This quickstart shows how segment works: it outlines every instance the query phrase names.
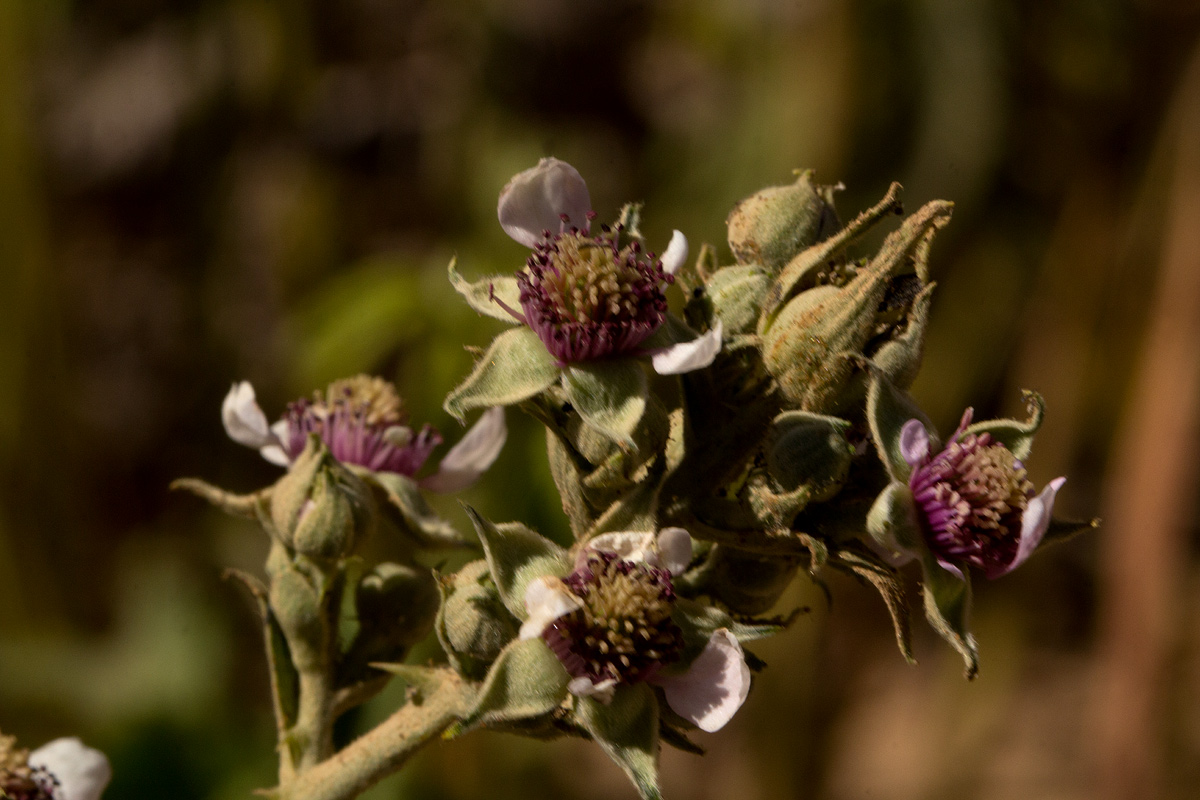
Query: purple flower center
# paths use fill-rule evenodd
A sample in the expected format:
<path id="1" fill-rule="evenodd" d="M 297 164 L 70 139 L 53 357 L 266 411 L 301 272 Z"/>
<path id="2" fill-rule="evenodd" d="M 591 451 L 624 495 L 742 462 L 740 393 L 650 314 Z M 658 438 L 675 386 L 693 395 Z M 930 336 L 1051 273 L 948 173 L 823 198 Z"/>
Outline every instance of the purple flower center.
<path id="1" fill-rule="evenodd" d="M 1034 490 L 1024 467 L 1006 447 L 993 441 L 989 434 L 965 434 L 913 471 L 909 483 L 916 502 L 929 546 L 939 560 L 952 563 L 964 563 L 981 569 L 990 574 L 1011 564 L 1016 555 L 1021 533 L 1022 517 Z"/>
<path id="2" fill-rule="evenodd" d="M 517 274 L 520 301 L 526 323 L 534 330 L 560 365 L 631 352 L 664 323 L 667 306 L 663 288 L 673 280 L 652 253 L 642 254 L 640 242 L 635 241 L 623 248 L 619 246 L 620 231 L 603 226 L 601 235 L 591 237 L 588 230 L 572 228 L 553 235 L 547 232 L 527 261 L 526 270 Z"/>
<path id="3" fill-rule="evenodd" d="M 670 617 L 675 595 L 669 572 L 642 563 L 625 561 L 610 553 L 596 553 L 564 580 L 569 589 L 583 601 L 583 607 L 559 618 L 543 632 L 544 639 L 572 677 L 586 677 L 595 684 L 610 679 L 620 683 L 632 683 L 652 678 L 662 665 L 677 661 L 683 650 L 682 630 Z"/>
<path id="4" fill-rule="evenodd" d="M 377 472 L 393 472 L 411 476 L 419 470 L 430 454 L 442 441 L 440 434 L 427 423 L 416 436 L 406 424 L 407 418 L 400 399 L 391 384 L 379 378 L 362 375 L 332 383 L 324 394 L 315 393 L 311 400 L 301 400 L 290 403 L 284 416 L 288 428 L 282 443 L 289 458 L 294 460 L 303 450 L 309 433 L 317 433 L 329 448 L 333 456 L 343 463 L 358 465 Z"/>

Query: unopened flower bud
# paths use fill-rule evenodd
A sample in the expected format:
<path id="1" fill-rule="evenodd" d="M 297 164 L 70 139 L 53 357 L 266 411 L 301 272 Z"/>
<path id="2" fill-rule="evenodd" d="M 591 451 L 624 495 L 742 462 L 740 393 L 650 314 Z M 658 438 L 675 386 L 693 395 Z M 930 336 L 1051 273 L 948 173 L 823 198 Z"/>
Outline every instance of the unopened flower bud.
<path id="1" fill-rule="evenodd" d="M 518 635 L 515 621 L 504 605 L 489 572 L 486 561 L 480 560 L 465 565 L 454 577 L 452 585 L 448 589 L 437 623 L 439 638 L 450 656 L 472 677 L 482 677 L 507 643 Z"/>
<path id="2" fill-rule="evenodd" d="M 758 264 L 777 272 L 802 250 L 828 237 L 838 229 L 839 223 L 833 203 L 833 195 L 842 185 L 822 186 L 812 183 L 813 170 L 798 171 L 796 183 L 763 189 L 738 203 L 727 219 L 729 245 L 740 264 Z"/>
<path id="3" fill-rule="evenodd" d="M 378 565 L 360 581 L 356 591 L 356 605 L 360 626 L 377 630 L 380 637 L 395 645 L 407 647 L 421 640 L 431 630 L 439 605 L 439 598 L 436 581 L 429 569 L 387 562 Z"/>
<path id="4" fill-rule="evenodd" d="M 313 558 L 332 560 L 348 556 L 373 522 L 370 491 L 355 474 L 332 457 L 326 445 L 315 436 L 311 436 L 305 450 L 295 461 L 287 474 L 276 483 L 271 498 L 271 515 L 276 535 L 290 551 Z"/>
<path id="5" fill-rule="evenodd" d="M 859 402 L 865 394 L 865 381 L 855 373 L 863 360 L 870 360 L 892 380 L 903 387 L 914 377 L 921 355 L 925 323 L 932 285 L 927 278 L 928 247 L 934 232 L 948 222 L 952 205 L 935 201 L 922 208 L 886 239 L 878 254 L 864 265 L 840 263 L 833 255 L 895 206 L 886 197 L 884 202 L 857 219 L 833 240 L 802 253 L 784 270 L 772 288 L 759 327 L 764 364 L 794 408 L 821 413 L 836 413 Z"/>

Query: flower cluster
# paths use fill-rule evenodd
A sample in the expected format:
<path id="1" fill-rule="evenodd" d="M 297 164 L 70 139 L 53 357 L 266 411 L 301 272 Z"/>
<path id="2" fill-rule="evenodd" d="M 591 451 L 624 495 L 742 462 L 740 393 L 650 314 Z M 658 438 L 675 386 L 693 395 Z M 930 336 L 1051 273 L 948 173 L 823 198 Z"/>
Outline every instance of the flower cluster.
<path id="1" fill-rule="evenodd" d="M 898 183 L 878 203 L 843 226 L 833 206 L 836 190 L 801 170 L 793 184 L 759 191 L 738 205 L 727 221 L 730 264 L 706 246 L 689 266 L 687 238 L 678 230 L 659 254 L 639 230 L 640 206 L 627 205 L 612 224 L 598 224 L 586 183 L 572 165 L 547 157 L 513 177 L 498 195 L 497 216 L 503 231 L 530 251 L 516 272 L 468 281 L 450 264 L 449 281 L 473 310 L 511 325 L 481 351 L 471 372 L 445 399 L 445 409 L 461 421 L 476 408 L 483 416 L 432 470 L 425 466 L 443 438 L 430 424 L 414 428 L 393 386 L 363 375 L 336 382 L 269 422 L 248 382 L 233 385 L 221 410 L 226 433 L 288 470 L 271 487 L 240 497 L 193 480 L 181 484 L 234 513 L 257 520 L 272 538 L 266 584 L 246 578 L 261 605 L 279 732 L 281 800 L 313 798 L 309 787 L 343 786 L 343 800 L 436 737 L 489 729 L 542 738 L 577 736 L 595 742 L 631 778 L 644 800 L 660 800 L 657 769 L 661 743 L 698 753 L 690 735 L 722 729 L 746 702 L 761 661 L 743 645 L 787 628 L 803 611 L 786 609 L 786 588 L 800 572 L 839 569 L 872 584 L 887 605 L 901 653 L 911 661 L 909 562 L 920 571 L 925 619 L 962 656 L 968 678 L 978 671 L 978 651 L 970 626 L 972 574 L 998 578 L 1024 563 L 1037 548 L 1081 526 L 1050 520 L 1061 476 L 1036 493 L 1025 466 L 1044 411 L 1041 398 L 1029 392 L 1029 418 L 976 421 L 970 408 L 944 444 L 907 391 L 919 370 L 932 291 L 929 245 L 951 216 L 952 204 L 933 200 L 905 218 L 869 258 L 849 252 L 875 226 L 903 211 Z M 506 406 L 516 406 L 545 426 L 549 467 L 573 541 L 567 546 L 518 522 L 494 523 L 467 505 L 474 538 L 430 507 L 422 490 L 453 491 L 471 484 L 494 462 L 504 441 Z M 391 674 L 403 675 L 411 698 L 380 735 L 366 734 L 338 753 L 332 726 L 340 714 L 380 692 Z M 21 786 L 4 790 L 18 800 L 61 800 L 45 772 L 22 765 Z M 432 630 L 447 663 L 414 667 L 407 657 Z M 483 551 L 450 575 L 424 565 L 450 562 L 449 551 Z"/>

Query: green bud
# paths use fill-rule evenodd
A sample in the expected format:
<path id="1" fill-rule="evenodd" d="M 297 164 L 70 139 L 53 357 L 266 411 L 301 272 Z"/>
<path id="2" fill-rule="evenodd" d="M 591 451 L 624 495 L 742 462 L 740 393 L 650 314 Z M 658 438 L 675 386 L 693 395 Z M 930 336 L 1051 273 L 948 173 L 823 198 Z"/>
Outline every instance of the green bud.
<path id="1" fill-rule="evenodd" d="M 839 488 L 846 478 L 854 451 L 846 437 L 850 422 L 838 418 L 803 412 L 786 412 L 776 417 L 768 434 L 767 451 L 768 472 L 783 491 L 793 491 L 804 485 L 814 487 L 814 499 L 825 499 Z"/>
<path id="2" fill-rule="evenodd" d="M 507 610 L 491 577 L 486 561 L 478 560 L 465 565 L 453 578 L 438 616 L 437 629 L 442 646 L 466 675 L 480 680 L 506 645 L 517 636 L 516 621 Z"/>
<path id="3" fill-rule="evenodd" d="M 739 264 L 759 264 L 776 273 L 802 250 L 828 237 L 840 227 L 832 196 L 841 186 L 820 186 L 812 182 L 813 170 L 796 171 L 798 178 L 794 184 L 766 188 L 739 202 L 727 219 L 729 244 Z"/>
<path id="4" fill-rule="evenodd" d="M 881 217 L 883 204 L 854 221 L 834 240 L 801 253 L 783 272 L 770 291 L 759 325 L 764 366 L 777 381 L 788 402 L 801 410 L 832 414 L 860 403 L 867 387 L 858 369 L 863 361 L 880 356 L 878 367 L 894 379 L 911 381 L 919 362 L 928 296 L 932 286 L 927 279 L 928 246 L 933 234 L 950 220 L 951 204 L 933 201 L 922 208 L 886 239 L 877 256 L 861 266 L 836 266 L 837 251 Z"/>
<path id="5" fill-rule="evenodd" d="M 378 565 L 362 577 L 355 589 L 355 602 L 359 628 L 343 657 L 340 666 L 340 683 L 347 685 L 370 675 L 372 662 L 402 662 L 408 649 L 426 636 L 432 628 L 438 610 L 440 599 L 437 582 L 430 570 L 422 567 L 386 562 Z"/>
<path id="6" fill-rule="evenodd" d="M 439 605 L 439 594 L 436 580 L 429 569 L 393 563 L 381 563 L 363 577 L 356 588 L 356 607 L 361 628 L 377 631 L 379 638 L 386 639 L 389 644 L 406 647 L 418 642 L 431 630 Z"/>
<path id="7" fill-rule="evenodd" d="M 712 570 L 708 590 L 734 613 L 748 615 L 762 614 L 773 608 L 796 574 L 800 563 L 799 559 L 778 556 L 766 557 L 734 550 L 717 545 L 711 557 Z"/>
<path id="8" fill-rule="evenodd" d="M 326 634 L 322 594 L 312 583 L 309 577 L 295 569 L 285 569 L 272 576 L 269 592 L 270 607 L 287 639 L 296 668 L 302 670 L 321 666 L 320 644 Z"/>
<path id="9" fill-rule="evenodd" d="M 349 555 L 374 522 L 371 494 L 360 478 L 334 458 L 318 437 L 312 436 L 303 452 L 292 465 L 287 474 L 276 483 L 272 494 L 270 512 L 275 534 L 281 543 L 291 551 L 314 559 L 333 560 Z"/>
<path id="10" fill-rule="evenodd" d="M 713 310 L 721 320 L 727 332 L 731 334 L 747 332 L 752 329 L 758 317 L 762 301 L 771 283 L 771 272 L 757 264 L 741 264 L 721 268 L 712 274 L 704 288 L 711 301 Z"/>

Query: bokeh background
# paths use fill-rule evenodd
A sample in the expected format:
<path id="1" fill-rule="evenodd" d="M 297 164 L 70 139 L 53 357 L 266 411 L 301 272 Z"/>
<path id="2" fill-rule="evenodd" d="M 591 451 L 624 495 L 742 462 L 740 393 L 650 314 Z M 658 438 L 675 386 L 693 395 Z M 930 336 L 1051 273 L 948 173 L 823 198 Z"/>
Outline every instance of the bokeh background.
<path id="1" fill-rule="evenodd" d="M 1050 407 L 1030 468 L 1036 483 L 1068 473 L 1059 508 L 1065 516 L 1105 518 L 1103 529 L 1050 550 L 1004 580 L 977 586 L 975 625 L 982 644 L 982 675 L 966 684 L 956 656 L 919 624 L 917 668 L 903 664 L 878 596 L 853 582 L 832 579 L 832 607 L 803 579 L 785 601 L 813 609 L 788 633 L 756 649 L 771 665 L 737 719 L 704 741 L 708 757 L 664 753 L 663 784 L 672 798 L 988 798 L 1193 798 L 1200 792 L 1200 574 L 1196 494 L 1200 430 L 1200 3 L 1149 0 L 0 0 L 0 727 L 30 745 L 73 732 L 110 753 L 117 774 L 106 798 L 244 798 L 274 778 L 272 725 L 256 622 L 248 598 L 220 577 L 226 565 L 257 569 L 266 549 L 261 533 L 165 488 L 174 477 L 193 474 L 245 491 L 275 479 L 275 468 L 224 438 L 217 409 L 232 380 L 252 379 L 269 414 L 333 378 L 368 370 L 397 380 L 416 418 L 458 435 L 439 402 L 471 363 L 463 344 L 483 345 L 501 327 L 464 309 L 444 279 L 451 255 L 468 277 L 516 269 L 524 254 L 494 223 L 495 196 L 508 177 L 550 153 L 576 164 L 605 219 L 628 199 L 645 200 L 645 232 L 662 244 L 673 227 L 724 248 L 724 217 L 737 199 L 810 166 L 822 180 L 847 184 L 838 206 L 849 217 L 902 180 L 909 209 L 936 197 L 956 201 L 955 219 L 935 243 L 936 303 L 917 397 L 944 430 L 971 404 L 984 416 L 1020 412 L 1019 388 L 1040 389 Z M 434 746 L 369 798 L 634 798 L 634 791 L 593 746 L 482 733 Z M 520 519 L 558 536 L 564 529 L 537 429 L 510 413 L 513 435 L 497 470 L 466 498 L 494 519 Z M 394 692 L 344 724 L 346 737 L 395 708 Z"/>

